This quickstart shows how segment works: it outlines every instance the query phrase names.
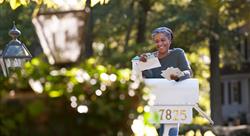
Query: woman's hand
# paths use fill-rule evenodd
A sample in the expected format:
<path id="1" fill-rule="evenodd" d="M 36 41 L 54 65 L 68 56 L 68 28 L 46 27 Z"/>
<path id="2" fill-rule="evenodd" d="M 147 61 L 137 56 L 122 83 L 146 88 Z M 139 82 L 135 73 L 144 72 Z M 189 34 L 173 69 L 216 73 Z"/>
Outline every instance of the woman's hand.
<path id="1" fill-rule="evenodd" d="M 171 74 L 170 76 L 171 80 L 173 80 L 178 81 L 179 79 L 180 78 L 176 75 Z"/>
<path id="2" fill-rule="evenodd" d="M 147 60 L 147 55 L 145 54 L 143 54 L 141 55 L 139 60 L 143 62 L 146 62 Z"/>

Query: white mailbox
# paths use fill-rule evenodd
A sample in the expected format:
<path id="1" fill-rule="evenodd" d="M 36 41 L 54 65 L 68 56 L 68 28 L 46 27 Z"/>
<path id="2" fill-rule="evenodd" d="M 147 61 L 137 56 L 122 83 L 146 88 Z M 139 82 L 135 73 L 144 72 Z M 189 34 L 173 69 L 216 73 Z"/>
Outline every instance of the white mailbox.
<path id="1" fill-rule="evenodd" d="M 192 110 L 192 109 L 197 102 L 198 104 L 199 94 L 199 84 L 197 79 L 189 79 L 178 82 L 174 81 L 170 81 L 165 79 L 157 79 L 153 78 L 155 79 L 145 79 L 145 84 L 150 88 L 151 92 L 150 93 L 155 97 L 153 106 L 150 107 L 150 111 L 154 116 L 154 118 L 152 118 L 151 122 L 158 122 L 166 124 L 176 123 L 183 123 L 187 124 L 192 122 L 193 115 Z"/>

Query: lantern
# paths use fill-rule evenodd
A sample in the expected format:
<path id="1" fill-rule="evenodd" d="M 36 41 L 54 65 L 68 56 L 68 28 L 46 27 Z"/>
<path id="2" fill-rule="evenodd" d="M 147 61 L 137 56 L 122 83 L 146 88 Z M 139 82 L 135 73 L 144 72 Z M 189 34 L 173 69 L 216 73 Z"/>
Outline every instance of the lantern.
<path id="1" fill-rule="evenodd" d="M 22 42 L 21 42 L 17 39 L 21 34 L 21 33 L 16 27 L 14 22 L 13 27 L 9 32 L 9 34 L 12 38 L 12 39 L 6 46 L 2 52 L 1 58 L 0 61 L 2 69 L 3 72 L 5 76 L 8 76 L 9 72 L 9 68 L 18 68 L 22 67 L 24 63 L 32 58 L 32 56 L 28 50 Z"/>

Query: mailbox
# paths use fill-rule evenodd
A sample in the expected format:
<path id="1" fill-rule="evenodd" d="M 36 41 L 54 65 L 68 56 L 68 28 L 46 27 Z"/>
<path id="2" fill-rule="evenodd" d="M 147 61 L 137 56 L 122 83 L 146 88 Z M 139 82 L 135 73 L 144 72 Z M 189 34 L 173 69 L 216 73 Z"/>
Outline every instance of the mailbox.
<path id="1" fill-rule="evenodd" d="M 192 122 L 193 114 L 192 109 L 197 102 L 198 104 L 199 92 L 199 84 L 197 79 L 189 79 L 178 82 L 174 81 L 170 81 L 165 79 L 157 79 L 153 78 L 155 79 L 143 79 L 145 80 L 145 84 L 149 87 L 151 91 L 150 92 L 154 97 L 154 104 L 150 107 L 150 111 L 154 116 L 155 114 L 154 119 L 152 117 L 151 122 L 154 123 L 160 121 L 158 122 L 165 124 L 172 124 L 172 123 L 176 124 L 180 123 L 184 124 L 188 124 Z"/>

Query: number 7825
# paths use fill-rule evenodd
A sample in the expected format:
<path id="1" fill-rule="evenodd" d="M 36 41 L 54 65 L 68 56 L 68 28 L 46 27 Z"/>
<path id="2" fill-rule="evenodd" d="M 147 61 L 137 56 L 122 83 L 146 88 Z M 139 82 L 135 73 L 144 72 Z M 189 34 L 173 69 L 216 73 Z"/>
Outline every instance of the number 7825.
<path id="1" fill-rule="evenodd" d="M 160 120 L 170 120 L 177 121 L 182 120 L 182 121 L 187 119 L 187 111 L 183 109 L 159 109 L 160 115 Z"/>

